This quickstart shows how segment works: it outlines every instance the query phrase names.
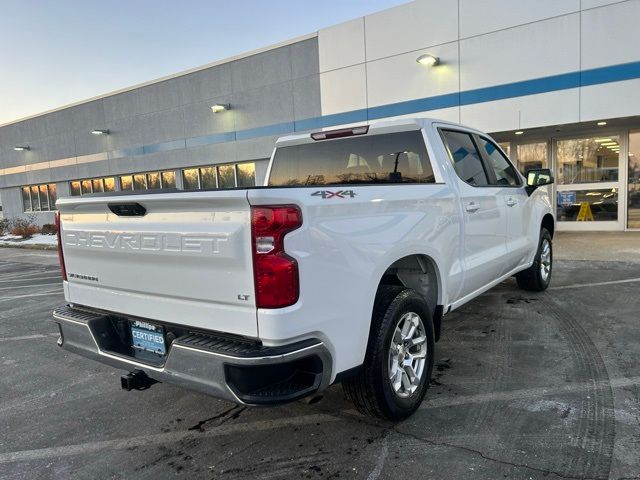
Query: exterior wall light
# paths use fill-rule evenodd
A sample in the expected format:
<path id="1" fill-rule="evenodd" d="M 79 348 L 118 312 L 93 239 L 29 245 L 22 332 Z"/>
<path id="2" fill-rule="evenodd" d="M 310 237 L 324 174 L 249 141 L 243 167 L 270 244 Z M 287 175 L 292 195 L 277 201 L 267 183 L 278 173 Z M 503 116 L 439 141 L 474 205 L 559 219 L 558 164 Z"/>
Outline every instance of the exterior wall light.
<path id="1" fill-rule="evenodd" d="M 422 65 L 427 66 L 433 67 L 439 65 L 440 63 L 440 58 L 432 55 L 430 54 L 424 54 L 419 56 L 416 60 L 416 62 Z"/>
<path id="2" fill-rule="evenodd" d="M 601 122 L 597 122 L 597 126 L 603 126 L 607 125 L 607 122 L 605 121 L 599 121 Z"/>
<path id="3" fill-rule="evenodd" d="M 15 146 L 12 148 L 16 151 L 28 151 L 30 150 L 30 146 L 26 145 L 24 146 Z"/>
<path id="4" fill-rule="evenodd" d="M 110 134 L 110 130 L 108 129 L 94 129 L 90 132 L 94 135 L 108 135 Z"/>
<path id="5" fill-rule="evenodd" d="M 211 106 L 211 109 L 213 113 L 219 113 L 226 110 L 230 110 L 230 104 L 215 104 Z"/>
<path id="6" fill-rule="evenodd" d="M 516 130 L 515 135 L 523 135 L 524 133 L 524 131 L 517 131 Z"/>

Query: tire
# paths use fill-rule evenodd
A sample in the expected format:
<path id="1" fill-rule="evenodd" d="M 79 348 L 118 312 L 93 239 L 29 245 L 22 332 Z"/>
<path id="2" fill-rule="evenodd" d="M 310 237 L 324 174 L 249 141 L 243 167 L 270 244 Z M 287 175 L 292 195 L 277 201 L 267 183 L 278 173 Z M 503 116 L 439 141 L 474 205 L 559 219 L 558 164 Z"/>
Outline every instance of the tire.
<path id="1" fill-rule="evenodd" d="M 371 328 L 363 366 L 357 375 L 343 380 L 343 388 L 347 396 L 362 414 L 393 421 L 398 421 L 409 417 L 421 404 L 428 388 L 434 363 L 434 329 L 429 307 L 424 298 L 413 290 L 402 287 L 381 285 L 378 290 L 372 316 Z M 407 339 L 419 340 L 418 344 L 411 346 L 400 338 L 405 331 L 395 330 L 399 327 L 406 327 Z M 400 367 L 397 360 L 400 356 L 411 364 L 412 371 L 407 367 Z M 410 372 L 416 373 L 411 381 Z M 395 345 L 392 353 L 392 341 Z"/>
<path id="2" fill-rule="evenodd" d="M 546 290 L 550 283 L 553 263 L 553 256 L 552 239 L 548 230 L 543 227 L 541 229 L 537 251 L 532 266 L 525 270 L 516 274 L 516 279 L 519 287 L 524 290 L 540 292 Z M 545 251 L 548 245 L 548 252 Z"/>

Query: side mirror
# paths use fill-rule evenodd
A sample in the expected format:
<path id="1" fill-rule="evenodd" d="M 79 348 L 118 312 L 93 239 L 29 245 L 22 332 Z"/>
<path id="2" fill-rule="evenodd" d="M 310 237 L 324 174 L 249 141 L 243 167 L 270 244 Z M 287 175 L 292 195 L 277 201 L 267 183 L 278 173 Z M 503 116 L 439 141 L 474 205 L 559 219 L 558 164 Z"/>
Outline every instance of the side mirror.
<path id="1" fill-rule="evenodd" d="M 526 191 L 529 196 L 540 186 L 548 185 L 554 183 L 554 179 L 550 169 L 531 169 L 526 172 L 527 182 Z"/>

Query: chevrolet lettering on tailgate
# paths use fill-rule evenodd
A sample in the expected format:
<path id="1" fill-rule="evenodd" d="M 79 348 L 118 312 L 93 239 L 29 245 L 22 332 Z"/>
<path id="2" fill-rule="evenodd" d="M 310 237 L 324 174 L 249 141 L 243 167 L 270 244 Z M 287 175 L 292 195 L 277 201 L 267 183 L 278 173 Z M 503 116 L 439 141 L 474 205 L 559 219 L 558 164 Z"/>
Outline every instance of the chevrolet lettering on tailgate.
<path id="1" fill-rule="evenodd" d="M 72 231 L 64 233 L 64 245 L 70 247 L 132 251 L 169 252 L 179 252 L 199 254 L 221 254 L 221 245 L 229 240 L 226 235 L 206 234 L 138 233 L 116 232 Z"/>

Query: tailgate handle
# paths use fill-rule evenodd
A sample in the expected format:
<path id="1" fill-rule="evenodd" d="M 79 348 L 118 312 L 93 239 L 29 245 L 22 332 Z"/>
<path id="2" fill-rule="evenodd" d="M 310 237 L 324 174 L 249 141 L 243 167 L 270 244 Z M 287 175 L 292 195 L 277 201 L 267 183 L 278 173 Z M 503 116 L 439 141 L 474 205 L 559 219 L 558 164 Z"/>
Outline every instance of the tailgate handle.
<path id="1" fill-rule="evenodd" d="M 138 203 L 124 203 L 122 204 L 108 204 L 108 208 L 115 214 L 119 216 L 128 216 L 126 217 L 138 216 L 140 217 L 146 215 L 146 210 L 143 206 Z"/>

